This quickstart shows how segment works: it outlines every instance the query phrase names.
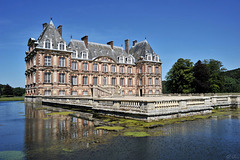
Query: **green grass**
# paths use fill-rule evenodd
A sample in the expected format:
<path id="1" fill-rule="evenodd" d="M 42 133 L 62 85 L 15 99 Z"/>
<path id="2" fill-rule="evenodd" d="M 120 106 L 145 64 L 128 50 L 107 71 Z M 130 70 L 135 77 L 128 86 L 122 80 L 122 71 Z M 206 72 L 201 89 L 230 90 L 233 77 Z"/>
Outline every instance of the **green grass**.
<path id="1" fill-rule="evenodd" d="M 0 101 L 23 101 L 24 99 L 24 97 L 0 97 Z"/>

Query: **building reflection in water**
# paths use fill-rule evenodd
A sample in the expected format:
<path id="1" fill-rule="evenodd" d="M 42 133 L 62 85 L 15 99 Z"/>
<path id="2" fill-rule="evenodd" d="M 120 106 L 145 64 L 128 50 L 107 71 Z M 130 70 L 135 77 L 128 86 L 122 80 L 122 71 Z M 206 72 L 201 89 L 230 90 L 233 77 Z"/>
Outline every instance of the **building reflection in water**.
<path id="1" fill-rule="evenodd" d="M 95 120 L 89 120 L 71 116 L 58 114 L 47 115 L 53 111 L 49 111 L 52 107 L 45 108 L 45 106 L 27 103 L 25 105 L 26 122 L 25 123 L 25 138 L 26 150 L 32 150 L 36 149 L 40 147 L 50 147 L 59 145 L 63 148 L 67 146 L 72 149 L 75 148 L 81 149 L 82 148 L 87 148 L 93 145 L 106 141 L 108 132 L 101 129 L 96 130 L 94 126 Z M 54 111 L 58 109 L 54 108 Z"/>

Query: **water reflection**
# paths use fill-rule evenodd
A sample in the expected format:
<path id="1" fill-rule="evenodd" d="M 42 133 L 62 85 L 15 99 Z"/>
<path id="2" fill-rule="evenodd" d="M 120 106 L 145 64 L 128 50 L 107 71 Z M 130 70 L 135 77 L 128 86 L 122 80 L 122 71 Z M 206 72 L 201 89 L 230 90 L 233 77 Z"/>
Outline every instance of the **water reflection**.
<path id="1" fill-rule="evenodd" d="M 109 133 L 106 131 L 101 129 L 95 130 L 95 123 L 98 123 L 97 120 L 88 120 L 77 117 L 65 115 L 57 114 L 49 115 L 49 113 L 60 111 L 66 111 L 62 109 L 52 108 L 52 107 L 26 103 L 25 106 L 25 112 L 26 116 L 25 123 L 25 147 L 27 152 L 29 153 L 28 156 L 32 157 L 36 157 L 36 153 L 43 158 L 42 152 L 48 153 L 55 154 L 65 151 L 71 152 L 76 149 L 80 149 L 87 148 L 94 146 L 97 144 L 105 142 L 108 136 L 105 136 Z M 79 114 L 79 112 L 75 112 Z"/>

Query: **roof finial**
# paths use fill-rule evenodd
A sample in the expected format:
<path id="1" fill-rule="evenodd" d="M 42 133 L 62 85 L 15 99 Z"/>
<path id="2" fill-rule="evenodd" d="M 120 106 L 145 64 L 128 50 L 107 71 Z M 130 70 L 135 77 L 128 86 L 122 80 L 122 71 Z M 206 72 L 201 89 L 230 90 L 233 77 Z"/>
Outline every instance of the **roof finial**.
<path id="1" fill-rule="evenodd" d="M 51 15 L 51 19 L 52 21 L 52 17 Z"/>
<path id="2" fill-rule="evenodd" d="M 145 34 L 145 41 L 147 39 Z"/>
<path id="3" fill-rule="evenodd" d="M 72 33 L 70 37 L 72 40 Z"/>

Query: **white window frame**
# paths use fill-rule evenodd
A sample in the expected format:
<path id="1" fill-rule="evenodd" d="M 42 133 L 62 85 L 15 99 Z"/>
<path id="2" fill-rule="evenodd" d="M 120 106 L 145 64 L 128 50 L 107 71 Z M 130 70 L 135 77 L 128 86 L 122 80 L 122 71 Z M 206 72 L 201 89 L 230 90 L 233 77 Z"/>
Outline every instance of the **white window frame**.
<path id="1" fill-rule="evenodd" d="M 77 53 L 74 49 L 72 53 L 72 58 L 77 58 Z"/>
<path id="2" fill-rule="evenodd" d="M 51 41 L 49 39 L 46 39 L 45 43 L 44 41 L 44 48 L 51 49 Z"/>
<path id="3" fill-rule="evenodd" d="M 93 71 L 98 71 L 98 65 L 99 64 L 95 63 L 93 65 Z"/>
<path id="4" fill-rule="evenodd" d="M 83 71 L 88 71 L 88 63 L 84 62 L 83 65 Z"/>
<path id="5" fill-rule="evenodd" d="M 51 90 L 45 90 L 44 93 L 45 96 L 50 96 L 51 94 Z"/>
<path id="6" fill-rule="evenodd" d="M 77 76 L 72 76 L 72 85 L 77 85 Z"/>
<path id="7" fill-rule="evenodd" d="M 132 67 L 128 67 L 128 73 L 132 73 Z"/>
<path id="8" fill-rule="evenodd" d="M 124 86 L 124 78 L 120 78 L 120 85 L 123 86 Z"/>
<path id="9" fill-rule="evenodd" d="M 103 85 L 107 85 L 107 77 L 103 77 Z"/>
<path id="10" fill-rule="evenodd" d="M 129 78 L 128 81 L 128 86 L 132 86 L 133 85 L 132 82 L 132 78 Z"/>
<path id="11" fill-rule="evenodd" d="M 51 83 L 51 72 L 45 72 L 44 75 L 44 83 Z"/>
<path id="12" fill-rule="evenodd" d="M 59 57 L 59 67 L 65 67 L 65 58 L 63 57 Z"/>
<path id="13" fill-rule="evenodd" d="M 44 66 L 51 66 L 51 56 L 44 56 Z"/>
<path id="14" fill-rule="evenodd" d="M 120 66 L 120 73 L 124 73 L 124 66 Z"/>
<path id="15" fill-rule="evenodd" d="M 65 96 L 65 90 L 59 90 L 59 96 Z"/>
<path id="16" fill-rule="evenodd" d="M 150 66 L 148 66 L 148 73 L 151 73 L 152 67 Z"/>
<path id="17" fill-rule="evenodd" d="M 108 72 L 107 65 L 108 64 L 103 64 L 103 72 Z"/>
<path id="18" fill-rule="evenodd" d="M 98 84 L 98 80 L 97 82 L 98 78 L 99 77 L 93 77 L 93 85 L 97 85 Z"/>
<path id="19" fill-rule="evenodd" d="M 115 74 L 116 70 L 116 65 L 112 65 L 112 72 L 114 72 Z"/>
<path id="20" fill-rule="evenodd" d="M 87 76 L 83 76 L 83 85 L 88 85 L 88 77 Z"/>
<path id="21" fill-rule="evenodd" d="M 112 85 L 115 86 L 116 84 L 116 78 L 114 77 L 112 77 Z"/>
<path id="22" fill-rule="evenodd" d="M 58 45 L 58 49 L 61 50 L 65 50 L 65 45 L 63 41 L 61 41 Z"/>
<path id="23" fill-rule="evenodd" d="M 72 70 L 77 70 L 77 62 L 73 61 L 75 62 L 72 62 Z"/>
<path id="24" fill-rule="evenodd" d="M 65 73 L 59 73 L 59 83 L 65 83 Z"/>
<path id="25" fill-rule="evenodd" d="M 148 84 L 151 85 L 152 85 L 152 78 L 148 78 Z"/>

